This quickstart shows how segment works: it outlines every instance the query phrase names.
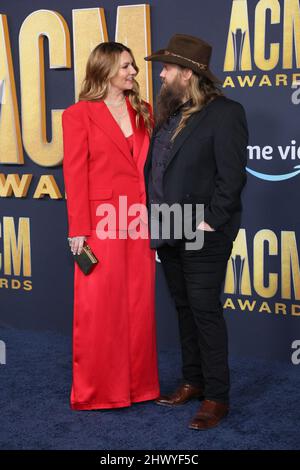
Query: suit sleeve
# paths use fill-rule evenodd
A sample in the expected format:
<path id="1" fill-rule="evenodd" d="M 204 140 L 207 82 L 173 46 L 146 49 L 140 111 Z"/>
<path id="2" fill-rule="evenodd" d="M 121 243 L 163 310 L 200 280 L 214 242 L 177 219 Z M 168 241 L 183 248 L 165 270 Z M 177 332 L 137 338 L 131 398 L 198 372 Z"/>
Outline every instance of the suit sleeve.
<path id="1" fill-rule="evenodd" d="M 240 209 L 241 205 L 241 192 L 246 182 L 246 173 L 248 134 L 247 122 L 244 109 L 238 102 L 233 104 L 226 111 L 223 115 L 214 136 L 214 148 L 217 170 L 215 184 L 215 189 L 210 202 L 209 206 L 205 208 L 204 219 L 212 228 L 217 229 L 228 222 L 235 211 Z"/>
<path id="2" fill-rule="evenodd" d="M 63 172 L 67 201 L 67 205 L 69 232 L 69 237 L 80 236 L 88 236 L 91 232 L 91 226 L 88 192 L 88 143 L 87 134 L 80 110 L 66 109 L 62 115 L 63 137 L 64 154 L 63 163 Z"/>

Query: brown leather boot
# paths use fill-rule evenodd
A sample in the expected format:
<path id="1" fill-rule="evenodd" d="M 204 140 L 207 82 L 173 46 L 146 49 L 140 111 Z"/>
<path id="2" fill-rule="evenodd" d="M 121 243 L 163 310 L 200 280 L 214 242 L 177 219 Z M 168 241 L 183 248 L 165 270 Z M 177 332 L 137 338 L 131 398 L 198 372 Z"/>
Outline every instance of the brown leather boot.
<path id="1" fill-rule="evenodd" d="M 175 392 L 170 395 L 163 395 L 157 398 L 155 401 L 156 404 L 166 406 L 176 406 L 181 405 L 186 403 L 190 400 L 194 398 L 203 399 L 203 390 L 199 387 L 190 384 L 184 383 L 177 388 Z"/>
<path id="2" fill-rule="evenodd" d="M 229 405 L 225 403 L 218 402 L 210 400 L 204 400 L 196 414 L 193 419 L 190 423 L 189 428 L 199 430 L 204 430 L 212 428 L 218 425 L 223 418 L 228 414 L 229 410 Z"/>

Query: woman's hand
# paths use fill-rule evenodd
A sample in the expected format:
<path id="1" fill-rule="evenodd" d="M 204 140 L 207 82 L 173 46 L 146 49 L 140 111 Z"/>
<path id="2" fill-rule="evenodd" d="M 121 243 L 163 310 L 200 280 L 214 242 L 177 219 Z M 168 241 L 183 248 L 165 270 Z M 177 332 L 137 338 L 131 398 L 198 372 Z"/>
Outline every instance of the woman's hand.
<path id="1" fill-rule="evenodd" d="M 213 228 L 207 223 L 203 221 L 202 221 L 197 228 L 200 230 L 207 231 L 215 231 L 215 229 Z"/>
<path id="2" fill-rule="evenodd" d="M 78 255 L 81 253 L 83 245 L 86 240 L 86 237 L 84 236 L 75 236 L 77 237 L 68 238 L 71 250 L 73 254 L 73 255 L 78 254 Z"/>

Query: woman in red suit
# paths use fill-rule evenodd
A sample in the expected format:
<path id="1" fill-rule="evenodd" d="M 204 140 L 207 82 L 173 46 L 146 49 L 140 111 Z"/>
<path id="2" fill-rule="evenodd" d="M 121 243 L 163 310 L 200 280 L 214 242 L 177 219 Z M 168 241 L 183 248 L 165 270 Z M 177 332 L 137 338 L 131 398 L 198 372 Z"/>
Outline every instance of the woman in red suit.
<path id="1" fill-rule="evenodd" d="M 130 49 L 117 42 L 107 42 L 99 45 L 91 52 L 86 69 L 86 75 L 79 97 L 79 101 L 65 110 L 62 117 L 64 149 L 63 169 L 67 200 L 70 244 L 73 254 L 81 252 L 83 244 L 87 242 L 99 261 L 93 271 L 86 277 L 75 263 L 74 282 L 73 367 L 73 381 L 71 395 L 71 408 L 78 410 L 100 409 L 125 407 L 137 402 L 155 399 L 159 395 L 154 304 L 154 286 L 155 260 L 147 238 L 130 237 L 130 231 L 124 224 L 124 210 L 119 205 L 119 197 L 126 198 L 128 208 L 133 204 L 145 204 L 145 193 L 143 171 L 152 129 L 151 107 L 140 98 L 138 85 L 135 79 L 138 69 Z M 108 202 L 115 211 L 116 226 L 109 225 L 103 237 L 104 214 L 100 207 Z M 132 215 L 126 219 L 128 224 L 134 219 Z"/>

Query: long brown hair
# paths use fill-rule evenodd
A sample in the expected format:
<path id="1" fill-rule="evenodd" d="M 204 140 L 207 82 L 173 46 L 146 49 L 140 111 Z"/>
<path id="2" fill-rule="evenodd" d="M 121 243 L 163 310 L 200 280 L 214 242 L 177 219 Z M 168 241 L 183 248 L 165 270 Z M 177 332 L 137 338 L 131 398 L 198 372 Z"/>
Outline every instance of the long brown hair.
<path id="1" fill-rule="evenodd" d="M 188 120 L 193 113 L 197 112 L 203 108 L 207 104 L 214 99 L 219 96 L 224 96 L 222 90 L 218 88 L 218 86 L 208 78 L 203 75 L 198 75 L 193 72 L 189 82 L 187 93 L 191 99 L 191 106 L 183 109 L 181 119 L 173 135 L 171 140 L 173 141 L 182 129 L 185 127 Z"/>
<path id="2" fill-rule="evenodd" d="M 116 42 L 103 42 L 96 46 L 91 53 L 88 59 L 86 67 L 86 72 L 79 95 L 79 100 L 97 101 L 106 99 L 108 91 L 110 79 L 116 75 L 118 71 L 120 63 L 120 56 L 122 52 L 126 51 L 131 55 L 134 69 L 138 72 L 139 70 L 131 50 L 123 44 Z M 136 113 L 136 126 L 139 126 L 140 117 L 142 117 L 149 135 L 151 135 L 153 124 L 148 107 L 145 102 L 141 99 L 138 82 L 134 79 L 132 90 L 127 90 L 123 93 L 128 97 L 130 102 Z"/>

